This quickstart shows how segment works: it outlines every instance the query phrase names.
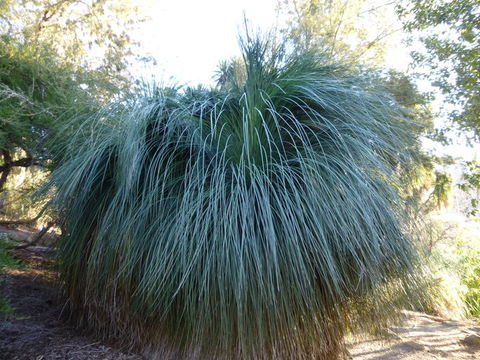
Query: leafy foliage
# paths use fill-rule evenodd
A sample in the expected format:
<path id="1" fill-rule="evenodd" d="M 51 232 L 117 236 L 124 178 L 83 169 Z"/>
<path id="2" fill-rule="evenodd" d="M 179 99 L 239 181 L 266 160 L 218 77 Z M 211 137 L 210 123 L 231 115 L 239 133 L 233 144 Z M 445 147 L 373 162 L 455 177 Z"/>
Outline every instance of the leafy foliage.
<path id="1" fill-rule="evenodd" d="M 432 194 L 437 204 L 438 209 L 442 206 L 448 206 L 448 197 L 452 189 L 452 185 L 453 183 L 451 175 L 448 173 L 439 171 L 435 171 L 435 185 Z"/>
<path id="2" fill-rule="evenodd" d="M 134 2 L 127 0 L 116 1 L 104 0 L 5 0 L 0 7 L 0 28 L 3 34 L 8 34 L 12 42 L 26 47 L 48 49 L 51 54 L 55 54 L 57 62 L 68 66 L 76 70 L 82 69 L 95 70 L 105 79 L 120 86 L 126 86 L 127 65 L 133 54 L 132 49 L 136 44 L 131 34 L 137 23 L 144 19 L 140 14 L 139 8 Z"/>
<path id="3" fill-rule="evenodd" d="M 477 252 L 476 256 L 469 256 L 464 263 L 465 275 L 463 281 L 467 287 L 467 290 L 465 296 L 465 300 L 469 314 L 476 316 L 480 316 L 480 266 L 479 257 Z"/>
<path id="4" fill-rule="evenodd" d="M 398 30 L 396 26 L 392 26 L 392 18 L 389 14 L 390 8 L 385 4 L 379 5 L 377 1 L 365 0 L 342 0 L 338 1 L 320 0 L 280 0 L 279 4 L 280 12 L 286 16 L 287 27 L 283 30 L 284 35 L 292 41 L 292 45 L 299 51 L 311 48 L 321 48 L 335 58 L 347 61 L 370 63 L 377 64 L 381 63 L 386 46 L 386 39 Z"/>
<path id="5" fill-rule="evenodd" d="M 52 185 L 57 189 L 55 204 L 65 216 L 67 234 L 60 249 L 62 273 L 70 300 L 83 323 L 102 334 L 148 348 L 162 358 L 334 358 L 341 353 L 343 335 L 351 328 L 374 329 L 393 316 L 405 297 L 414 302 L 416 256 L 410 239 L 404 234 L 402 201 L 395 189 L 397 176 L 393 164 L 410 159 L 404 145 L 416 140 L 405 131 L 406 121 L 393 98 L 377 91 L 373 81 L 349 66 L 332 64 L 313 53 L 291 56 L 254 38 L 243 43 L 245 81 L 238 82 L 234 76 L 222 90 L 151 88 L 152 94 L 109 106 L 86 121 L 64 151 L 63 165 L 52 174 Z"/>
<path id="6" fill-rule="evenodd" d="M 129 83 L 129 76 L 126 70 L 135 44 L 129 33 L 140 18 L 128 16 L 138 13 L 138 7 L 128 1 L 79 1 L 75 0 L 61 1 L 42 0 L 26 1 L 5 0 L 0 6 L 0 111 L 0 155 L 3 161 L 0 166 L 1 215 L 18 216 L 15 206 L 5 208 L 4 203 L 11 203 L 12 199 L 20 199 L 30 181 L 18 185 L 12 175 L 21 172 L 36 175 L 35 171 L 24 172 L 31 167 L 44 175 L 47 168 L 52 166 L 52 159 L 55 146 L 47 140 L 54 137 L 58 143 L 69 137 L 73 130 L 63 127 L 63 120 L 74 113 L 88 111 L 114 96 L 125 93 Z M 26 204 L 16 205 L 23 210 Z"/>
<path id="7" fill-rule="evenodd" d="M 412 142 L 408 150 L 412 155 L 412 161 L 400 168 L 401 192 L 407 203 L 408 210 L 412 218 L 422 221 L 432 211 L 448 204 L 448 199 L 452 189 L 452 180 L 450 174 L 436 170 L 436 166 L 448 164 L 453 161 L 448 157 L 439 158 L 425 152 L 422 148 L 420 142 Z M 430 106 L 430 96 L 420 92 L 410 76 L 394 71 L 390 71 L 379 78 L 385 83 L 386 89 L 403 108 L 403 116 L 411 121 L 407 124 L 409 135 L 417 139 L 424 137 L 434 140 L 441 141 L 443 136 L 434 130 L 433 121 L 433 116 Z"/>
<path id="8" fill-rule="evenodd" d="M 480 177 L 480 164 L 475 161 L 468 161 L 464 164 L 466 168 L 463 174 L 463 182 L 458 185 L 462 191 L 471 193 L 476 192 L 476 195 L 472 194 L 472 198 L 470 200 L 470 208 L 469 215 L 473 216 L 477 215 L 479 206 L 479 201 Z"/>
<path id="9" fill-rule="evenodd" d="M 5 35 L 0 41 L 0 151 L 3 161 L 0 166 L 0 188 L 1 196 L 0 209 L 3 216 L 17 218 L 36 217 L 42 202 L 33 202 L 30 195 L 37 185 L 42 183 L 52 165 L 53 148 L 49 140 L 54 136 L 57 143 L 67 139 L 73 129 L 58 130 L 67 114 L 77 113 L 100 106 L 95 92 L 85 90 L 91 82 L 96 82 L 95 88 L 101 88 L 101 82 L 94 73 L 85 71 L 74 71 L 64 64 L 60 64 L 47 48 L 43 51 L 14 43 Z"/>
<path id="10" fill-rule="evenodd" d="M 9 151 L 21 149 L 37 162 L 42 160 L 42 155 L 32 156 L 34 151 L 43 151 L 41 141 L 46 131 L 58 122 L 62 113 L 69 111 L 74 112 L 118 91 L 115 85 L 125 80 L 119 72 L 126 67 L 127 56 L 131 50 L 128 33 L 133 21 L 125 19 L 126 4 L 121 2 L 116 5 L 108 1 L 60 1 L 36 0 L 34 1 L 4 1 L 0 10 L 0 28 L 3 34 L 0 40 L 1 53 L 0 62 L 0 115 L 2 122 L 0 141 L 0 148 Z M 95 52 L 96 47 L 112 52 L 115 56 L 102 56 L 94 55 L 94 59 L 102 59 L 103 64 L 95 64 L 90 54 Z M 108 16 L 110 20 L 115 19 L 116 23 L 101 21 Z"/>
<path id="11" fill-rule="evenodd" d="M 5 268 L 14 268 L 18 266 L 19 264 L 18 260 L 11 256 L 7 251 L 8 247 L 11 245 L 11 241 L 8 241 L 8 239 L 5 233 L 2 233 L 0 238 L 0 270 L 3 270 Z"/>
<path id="12" fill-rule="evenodd" d="M 283 30 L 283 34 L 290 42 L 290 46 L 300 52 L 308 48 L 322 49 L 333 57 L 344 61 L 361 64 L 369 74 L 377 74 L 376 83 L 383 83 L 384 90 L 391 94 L 402 107 L 403 116 L 411 120 L 408 125 L 408 130 L 413 138 L 427 137 L 432 140 L 446 142 L 445 135 L 434 128 L 433 115 L 430 105 L 432 99 L 431 95 L 420 92 L 411 76 L 392 70 L 380 72 L 376 69 L 364 64 L 382 64 L 384 51 L 388 48 L 391 36 L 402 26 L 397 23 L 392 3 L 379 3 L 375 1 L 364 0 L 348 1 L 294 0 L 280 2 L 281 12 L 287 15 L 288 26 Z M 418 142 L 412 144 L 408 150 L 412 155 L 412 161 L 401 168 L 401 189 L 409 204 L 409 213 L 418 219 L 438 205 L 437 196 L 448 197 L 448 191 L 441 194 L 437 191 L 441 189 L 435 182 L 435 169 L 437 159 L 425 153 Z M 225 63 L 218 79 L 224 81 L 226 74 L 236 67 L 234 60 L 227 68 Z M 426 204 L 422 199 L 422 195 L 434 188 L 435 194 Z"/>
<path id="13" fill-rule="evenodd" d="M 2 120 L 0 130 L 0 148 L 10 152 L 21 149 L 33 160 L 38 163 L 49 156 L 45 152 L 43 140 L 47 134 L 49 128 L 53 127 L 63 113 L 70 111 L 74 111 L 94 102 L 92 96 L 81 87 L 82 81 L 82 73 L 72 73 L 68 68 L 56 65 L 55 60 L 47 53 L 34 55 L 28 48 L 14 44 L 7 40 L 0 43 L 2 51 L 0 58 L 0 116 Z"/>
<path id="14" fill-rule="evenodd" d="M 414 64 L 419 67 L 425 68 L 426 77 L 446 95 L 449 102 L 455 107 L 451 114 L 452 119 L 464 128 L 473 131 L 477 137 L 480 133 L 480 95 L 479 91 L 480 85 L 480 4 L 479 0 L 438 0 L 434 1 L 408 0 L 398 7 L 398 12 L 403 19 L 406 30 L 419 34 L 420 40 L 427 50 L 414 53 Z"/>
<path id="15" fill-rule="evenodd" d="M 445 215 L 430 218 L 428 230 L 432 236 L 425 245 L 428 249 L 428 258 L 433 274 L 438 292 L 434 297 L 435 303 L 433 309 L 441 314 L 449 317 L 458 318 L 471 315 L 480 316 L 480 288 L 479 284 L 480 262 L 480 242 L 479 223 L 470 219 Z M 427 235 L 422 238 L 427 241 Z"/>

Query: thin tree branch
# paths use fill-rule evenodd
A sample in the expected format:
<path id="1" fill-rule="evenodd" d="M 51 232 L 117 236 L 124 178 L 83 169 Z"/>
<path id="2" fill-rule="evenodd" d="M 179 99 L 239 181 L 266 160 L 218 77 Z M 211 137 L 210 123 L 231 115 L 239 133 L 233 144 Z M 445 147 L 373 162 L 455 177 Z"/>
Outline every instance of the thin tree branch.
<path id="1" fill-rule="evenodd" d="M 44 226 L 40 232 L 36 234 L 34 238 L 29 242 L 21 245 L 12 246 L 11 249 L 23 249 L 31 246 L 35 246 L 43 237 L 54 224 L 54 221 L 49 221 L 46 226 Z"/>

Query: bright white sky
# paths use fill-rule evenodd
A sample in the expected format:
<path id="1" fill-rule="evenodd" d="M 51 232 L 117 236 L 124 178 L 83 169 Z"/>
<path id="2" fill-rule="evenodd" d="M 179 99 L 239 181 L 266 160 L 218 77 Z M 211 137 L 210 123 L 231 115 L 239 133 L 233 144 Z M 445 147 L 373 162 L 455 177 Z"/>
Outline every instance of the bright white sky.
<path id="1" fill-rule="evenodd" d="M 268 31 L 275 26 L 277 19 L 277 0 L 182 0 L 172 1 L 146 0 L 142 6 L 150 20 L 144 23 L 136 36 L 141 41 L 142 51 L 150 54 L 158 61 L 158 65 L 153 69 L 145 69 L 141 72 L 149 77 L 153 71 L 160 80 L 169 81 L 170 77 L 182 84 L 188 83 L 192 85 L 199 83 L 207 84 L 211 82 L 213 73 L 220 61 L 239 54 L 237 38 L 243 27 L 244 15 L 248 18 L 252 26 L 261 30 Z M 396 45 L 390 47 L 386 54 L 386 60 L 387 66 L 403 71 L 407 70 L 410 60 L 407 49 L 401 45 L 402 33 L 396 33 L 390 37 L 390 42 Z M 386 0 L 377 0 L 379 4 L 384 4 Z M 399 27 L 399 24 L 392 24 L 392 27 Z"/>
<path id="2" fill-rule="evenodd" d="M 148 6 L 147 15 L 152 19 L 144 24 L 138 35 L 142 42 L 142 50 L 151 54 L 159 62 L 154 71 L 159 79 L 167 81 L 172 78 L 182 84 L 188 83 L 192 85 L 200 83 L 206 84 L 211 83 L 214 72 L 221 60 L 225 60 L 239 53 L 237 38 L 242 27 L 244 15 L 250 20 L 252 25 L 268 30 L 274 23 L 276 18 L 275 13 L 277 0 L 194 0 L 156 1 L 152 0 Z M 150 74 L 153 69 L 145 69 L 146 74 Z"/>

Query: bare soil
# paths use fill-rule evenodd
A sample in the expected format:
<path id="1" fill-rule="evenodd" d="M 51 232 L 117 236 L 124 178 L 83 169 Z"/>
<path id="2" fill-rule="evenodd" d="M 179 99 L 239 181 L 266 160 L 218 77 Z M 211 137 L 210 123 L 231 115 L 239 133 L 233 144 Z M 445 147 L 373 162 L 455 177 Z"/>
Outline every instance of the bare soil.
<path id="1" fill-rule="evenodd" d="M 351 355 L 355 360 L 419 360 L 450 359 L 467 360 L 480 359 L 480 327 L 476 326 L 473 322 L 448 320 L 443 318 L 415 312 L 405 312 L 406 318 L 402 326 L 389 329 L 383 337 L 366 339 L 359 341 L 351 341 L 348 347 Z"/>
<path id="2" fill-rule="evenodd" d="M 38 233 L 40 231 L 29 226 L 10 226 L 0 225 L 0 233 L 8 235 L 11 239 L 17 242 L 21 243 L 25 243 L 30 242 Z M 51 230 L 42 237 L 38 243 L 38 245 L 49 246 L 54 246 L 58 237 L 58 235 L 55 230 Z"/>
<path id="3" fill-rule="evenodd" d="M 18 269 L 8 269 L 4 281 L 0 283 L 0 294 L 8 298 L 14 310 L 13 315 L 0 315 L 0 360 L 140 360 L 145 358 L 140 355 L 125 352 L 111 344 L 107 344 L 79 331 L 68 321 L 68 315 L 55 282 L 55 273 L 52 269 L 52 261 L 46 252 L 35 248 L 31 250 L 17 250 L 14 254 L 28 264 Z M 453 321 L 420 313 L 406 312 L 406 322 L 401 326 L 389 329 L 383 337 L 349 341 L 348 348 L 354 360 L 387 360 L 480 359 L 480 328 L 473 323 Z"/>
<path id="4" fill-rule="evenodd" d="M 28 264 L 20 269 L 8 269 L 4 280 L 0 285 L 0 293 L 8 299 L 15 312 L 11 315 L 0 315 L 0 360 L 116 360 L 139 360 L 144 358 L 139 355 L 125 353 L 80 332 L 69 321 L 58 288 L 54 285 L 55 273 L 50 269 L 52 263 L 44 253 L 28 250 L 19 250 L 14 253 Z"/>

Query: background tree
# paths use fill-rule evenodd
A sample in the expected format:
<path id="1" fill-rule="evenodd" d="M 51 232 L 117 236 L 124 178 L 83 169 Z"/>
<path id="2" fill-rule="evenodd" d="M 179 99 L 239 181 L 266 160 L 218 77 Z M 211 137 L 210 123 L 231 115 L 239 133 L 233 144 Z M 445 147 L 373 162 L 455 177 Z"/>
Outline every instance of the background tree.
<path id="1" fill-rule="evenodd" d="M 392 11 L 388 4 L 381 4 L 373 0 L 342 0 L 338 1 L 324 0 L 279 0 L 280 13 L 285 16 L 287 26 L 282 30 L 285 36 L 293 40 L 292 44 L 299 50 L 312 47 L 321 48 L 332 56 L 343 61 L 366 62 L 378 64 L 383 57 L 388 37 L 400 28 L 392 25 L 392 18 L 387 15 Z"/>
<path id="2" fill-rule="evenodd" d="M 63 122 L 69 115 L 81 111 L 88 111 L 110 99 L 128 92 L 131 85 L 131 77 L 128 71 L 128 64 L 134 59 L 133 52 L 136 44 L 129 35 L 135 24 L 141 20 L 137 5 L 128 1 L 100 1 L 58 0 L 13 1 L 7 0 L 0 5 L 0 67 L 0 151 L 3 162 L 0 166 L 0 191 L 5 190 L 9 177 L 19 168 L 28 168 L 34 165 L 44 167 L 51 163 L 53 148 L 48 146 L 47 140 L 55 135 L 56 142 L 69 136 Z M 0 201 L 5 202 L 5 193 Z"/>
<path id="3" fill-rule="evenodd" d="M 412 34 L 412 41 L 417 40 L 423 45 L 423 49 L 413 52 L 413 66 L 419 71 L 419 76 L 428 80 L 443 93 L 446 111 L 452 123 L 462 129 L 467 131 L 476 141 L 480 140 L 480 0 L 440 0 L 434 1 L 406 0 L 396 8 L 403 21 L 405 30 Z M 475 179 L 480 177 L 480 173 L 474 163 L 468 161 L 465 165 L 464 183 L 459 186 L 463 191 L 469 191 L 472 196 L 470 214 L 474 216 L 477 212 L 478 200 L 478 189 L 476 197 L 473 191 L 478 184 Z"/>
<path id="4" fill-rule="evenodd" d="M 76 70 L 81 69 L 95 70 L 111 82 L 117 85 L 124 84 L 128 77 L 127 66 L 133 58 L 133 48 L 137 44 L 131 36 L 132 31 L 138 23 L 144 20 L 140 13 L 139 7 L 133 1 L 127 0 L 116 1 L 106 0 L 7 0 L 2 2 L 0 9 L 0 31 L 9 36 L 12 42 L 26 46 L 43 49 L 48 48 L 55 57 L 59 63 L 65 64 Z"/>
<path id="5" fill-rule="evenodd" d="M 77 111 L 96 102 L 94 97 L 82 87 L 82 80 L 89 81 L 94 79 L 87 79 L 84 73 L 78 72 L 73 72 L 67 67 L 56 64 L 55 60 L 47 51 L 40 53 L 36 48 L 37 56 L 31 53 L 29 47 L 21 46 L 0 40 L 1 53 L 0 58 L 0 146 L 3 158 L 3 164 L 0 168 L 1 173 L 0 182 L 0 190 L 2 190 L 13 168 L 18 167 L 28 167 L 34 165 L 44 165 L 52 157 L 44 142 L 63 114 Z"/>
<path id="6" fill-rule="evenodd" d="M 478 140 L 480 135 L 480 0 L 440 0 L 434 1 L 406 0 L 398 8 L 398 12 L 404 22 L 404 28 L 415 36 L 424 46 L 424 51 L 417 51 L 413 53 L 414 57 L 413 65 L 420 69 L 424 76 L 428 79 L 446 95 L 446 101 L 451 105 L 450 118 L 463 129 L 472 131 Z"/>

